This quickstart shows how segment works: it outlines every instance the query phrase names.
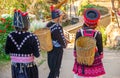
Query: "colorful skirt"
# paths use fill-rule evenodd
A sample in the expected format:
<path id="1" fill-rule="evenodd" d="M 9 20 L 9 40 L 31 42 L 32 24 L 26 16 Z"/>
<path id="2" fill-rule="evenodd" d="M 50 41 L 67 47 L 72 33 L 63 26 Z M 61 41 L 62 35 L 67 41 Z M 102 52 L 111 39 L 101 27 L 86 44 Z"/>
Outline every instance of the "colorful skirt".
<path id="1" fill-rule="evenodd" d="M 76 74 L 75 73 L 73 78 L 98 78 L 96 77 L 83 77 L 79 76 Z"/>
<path id="2" fill-rule="evenodd" d="M 38 75 L 38 69 L 35 63 L 34 62 L 28 63 L 13 63 L 13 61 L 11 66 L 12 74 L 12 78 L 39 78 Z"/>
<path id="3" fill-rule="evenodd" d="M 101 57 L 97 56 L 96 56 L 94 62 L 92 66 L 83 65 L 79 64 L 75 59 L 75 61 L 73 69 L 73 72 L 79 76 L 86 77 L 97 77 L 105 74 L 105 72 L 103 64 L 101 60 Z"/>

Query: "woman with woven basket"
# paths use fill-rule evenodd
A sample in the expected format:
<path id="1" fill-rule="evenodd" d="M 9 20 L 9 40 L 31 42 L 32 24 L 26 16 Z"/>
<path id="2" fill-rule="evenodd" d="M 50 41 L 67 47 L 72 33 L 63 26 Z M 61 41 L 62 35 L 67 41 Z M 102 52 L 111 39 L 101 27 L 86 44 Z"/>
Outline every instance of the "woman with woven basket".
<path id="1" fill-rule="evenodd" d="M 89 8 L 84 11 L 84 23 L 82 28 L 78 30 L 78 32 L 76 34 L 75 45 L 74 50 L 74 54 L 75 60 L 73 70 L 74 74 L 74 78 L 96 78 L 100 76 L 105 74 L 105 72 L 104 67 L 102 62 L 103 52 L 102 35 L 99 31 L 95 30 L 95 29 L 97 26 L 98 22 L 100 18 L 100 14 L 99 11 L 94 8 Z M 90 38 L 87 38 L 88 37 Z"/>
<path id="2" fill-rule="evenodd" d="M 40 56 L 39 52 L 40 52 L 39 46 L 40 44 L 38 40 L 37 36 L 30 32 L 28 32 L 29 26 L 30 28 L 30 23 L 29 19 L 28 14 L 27 12 L 23 12 L 19 10 L 15 10 L 14 13 L 14 19 L 13 24 L 16 30 L 10 33 L 9 34 L 7 37 L 5 49 L 6 54 L 9 54 L 11 59 L 11 63 L 12 77 L 10 78 L 39 78 L 37 65 L 36 65 L 34 61 L 34 57 L 38 57 Z"/>
<path id="3" fill-rule="evenodd" d="M 62 60 L 63 52 L 63 48 L 66 48 L 67 45 L 66 40 L 64 36 L 63 29 L 61 25 L 60 24 L 60 17 L 61 13 L 60 10 L 56 9 L 52 10 L 51 14 L 52 18 L 52 22 L 51 20 L 47 25 L 48 29 L 49 27 L 51 31 L 51 35 L 53 47 L 54 48 L 50 51 L 48 51 L 48 64 L 50 71 L 48 78 L 59 78 L 60 69 Z"/>

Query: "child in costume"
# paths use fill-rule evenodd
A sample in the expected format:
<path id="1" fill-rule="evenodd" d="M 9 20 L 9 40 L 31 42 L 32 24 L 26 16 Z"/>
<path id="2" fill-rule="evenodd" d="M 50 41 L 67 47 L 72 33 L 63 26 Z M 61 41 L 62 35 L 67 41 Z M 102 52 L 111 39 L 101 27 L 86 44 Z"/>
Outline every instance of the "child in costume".
<path id="1" fill-rule="evenodd" d="M 93 8 L 88 8 L 90 9 L 86 9 L 84 12 L 84 22 L 83 27 L 79 30 L 78 31 L 76 34 L 75 42 L 78 38 L 87 34 L 89 35 L 89 34 L 93 33 L 93 37 L 95 38 L 96 42 L 96 47 L 94 59 L 93 64 L 89 66 L 84 64 L 78 63 L 77 58 L 78 56 L 76 50 L 76 42 L 75 45 L 74 50 L 74 54 L 75 60 L 73 70 L 74 74 L 74 78 L 96 78 L 100 76 L 105 74 L 104 66 L 103 65 L 102 61 L 103 51 L 102 36 L 102 34 L 98 31 L 94 29 L 97 27 L 98 22 L 100 18 L 100 14 L 99 11 Z"/>
<path id="2" fill-rule="evenodd" d="M 12 74 L 12 78 L 39 78 L 38 75 L 38 69 L 34 61 L 34 57 L 38 57 L 40 56 L 39 52 L 40 52 L 39 46 L 40 46 L 37 36 L 30 32 L 28 32 L 29 26 L 30 28 L 30 23 L 29 19 L 28 14 L 27 12 L 22 12 L 19 10 L 15 10 L 14 13 L 14 19 L 13 24 L 16 30 L 8 34 L 5 49 L 6 54 L 9 54 L 11 59 L 11 66 Z"/>
<path id="3" fill-rule="evenodd" d="M 60 24 L 59 22 L 60 12 L 57 8 L 57 10 L 55 9 L 56 10 L 52 10 L 52 21 L 50 21 L 47 25 L 48 28 L 50 28 L 51 32 L 52 41 L 53 45 L 53 49 L 52 50 L 48 52 L 48 64 L 50 71 L 48 78 L 59 78 L 60 69 L 62 60 L 63 52 L 63 48 L 66 48 L 67 45 L 66 40 L 64 36 L 63 29 Z"/>

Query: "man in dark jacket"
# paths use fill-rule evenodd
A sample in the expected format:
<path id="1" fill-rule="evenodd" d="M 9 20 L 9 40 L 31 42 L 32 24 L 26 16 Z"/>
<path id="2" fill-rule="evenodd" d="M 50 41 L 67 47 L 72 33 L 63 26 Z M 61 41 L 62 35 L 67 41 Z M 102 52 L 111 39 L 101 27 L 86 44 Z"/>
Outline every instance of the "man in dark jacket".
<path id="1" fill-rule="evenodd" d="M 52 50 L 48 52 L 48 64 L 50 71 L 48 78 L 59 78 L 60 69 L 63 53 L 63 48 L 66 48 L 67 42 L 66 44 L 66 40 L 64 36 L 63 29 L 60 25 L 59 23 L 60 11 L 61 10 L 53 10 L 51 13 L 52 21 L 50 21 L 47 25 L 47 27 L 49 27 L 51 31 L 52 42 L 53 44 L 53 49 Z"/>

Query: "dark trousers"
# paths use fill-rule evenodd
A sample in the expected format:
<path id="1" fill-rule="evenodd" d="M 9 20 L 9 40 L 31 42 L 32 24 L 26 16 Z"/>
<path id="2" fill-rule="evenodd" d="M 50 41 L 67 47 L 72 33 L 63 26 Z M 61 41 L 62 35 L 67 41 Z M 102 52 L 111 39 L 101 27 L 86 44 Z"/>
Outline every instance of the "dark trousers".
<path id="1" fill-rule="evenodd" d="M 52 51 L 48 52 L 48 64 L 50 71 L 48 78 L 54 78 L 59 77 L 60 69 L 62 60 L 63 52 L 63 48 L 56 48 L 54 47 Z"/>

